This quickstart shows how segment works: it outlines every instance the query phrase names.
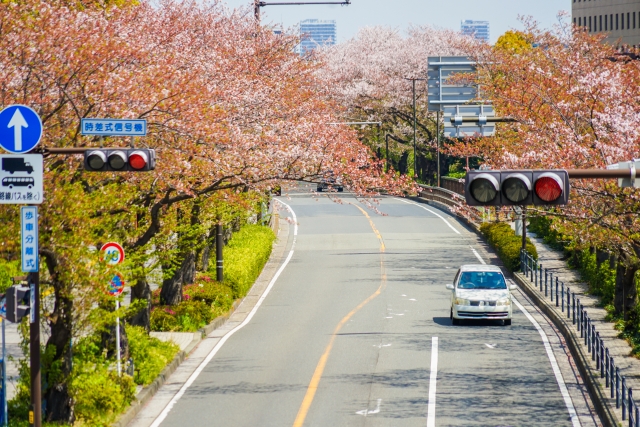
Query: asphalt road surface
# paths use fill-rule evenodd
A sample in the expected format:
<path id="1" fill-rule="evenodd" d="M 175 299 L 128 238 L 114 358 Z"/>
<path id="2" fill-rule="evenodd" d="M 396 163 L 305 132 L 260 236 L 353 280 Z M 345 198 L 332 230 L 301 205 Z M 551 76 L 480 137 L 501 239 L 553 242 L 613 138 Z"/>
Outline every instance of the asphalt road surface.
<path id="1" fill-rule="evenodd" d="M 297 236 L 291 224 L 287 252 L 291 256 L 266 298 L 249 322 L 229 338 L 155 425 L 169 426 L 231 426 L 235 427 L 356 426 L 599 426 L 562 339 L 518 290 L 514 294 L 523 308 L 514 307 L 513 326 L 502 326 L 501 321 L 467 321 L 453 327 L 449 318 L 449 294 L 444 285 L 452 283 L 457 267 L 466 263 L 495 262 L 476 235 L 445 212 L 429 206 L 389 197 L 382 199 L 378 208 L 385 216 L 376 213 L 349 195 L 344 195 L 340 204 L 323 197 L 315 199 L 306 194 L 280 199 L 289 206 L 297 218 Z M 282 215 L 293 215 L 284 209 Z"/>

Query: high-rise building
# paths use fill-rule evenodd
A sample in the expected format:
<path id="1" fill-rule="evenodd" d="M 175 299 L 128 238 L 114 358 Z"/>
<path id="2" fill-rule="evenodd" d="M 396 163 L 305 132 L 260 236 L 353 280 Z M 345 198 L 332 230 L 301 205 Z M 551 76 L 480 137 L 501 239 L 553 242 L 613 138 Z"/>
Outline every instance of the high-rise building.
<path id="1" fill-rule="evenodd" d="M 608 35 L 605 41 L 611 43 L 617 43 L 619 39 L 621 44 L 632 45 L 640 45 L 640 0 L 600 0 L 596 1 L 578 0 L 573 0 L 572 7 L 572 19 L 574 24 L 578 26 L 583 27 L 590 32 L 598 32 L 607 33 Z"/>
<path id="2" fill-rule="evenodd" d="M 489 21 L 480 21 L 466 20 L 461 22 L 461 34 L 466 35 L 472 36 L 479 40 L 482 40 L 489 43 L 490 39 L 490 25 Z"/>
<path id="3" fill-rule="evenodd" d="M 337 34 L 336 20 L 326 20 L 308 19 L 300 22 L 300 29 L 301 41 L 299 49 L 301 54 L 311 51 L 318 47 L 336 44 Z"/>

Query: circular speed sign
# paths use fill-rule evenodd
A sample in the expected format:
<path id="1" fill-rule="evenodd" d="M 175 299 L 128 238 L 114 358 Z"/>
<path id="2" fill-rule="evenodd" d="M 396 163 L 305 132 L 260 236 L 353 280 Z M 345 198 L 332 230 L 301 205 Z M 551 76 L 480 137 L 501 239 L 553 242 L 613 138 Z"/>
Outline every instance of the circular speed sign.
<path id="1" fill-rule="evenodd" d="M 119 244 L 115 242 L 110 242 L 103 245 L 101 249 L 101 259 L 110 265 L 115 265 L 119 264 L 123 262 L 125 258 L 125 253 L 123 247 Z"/>

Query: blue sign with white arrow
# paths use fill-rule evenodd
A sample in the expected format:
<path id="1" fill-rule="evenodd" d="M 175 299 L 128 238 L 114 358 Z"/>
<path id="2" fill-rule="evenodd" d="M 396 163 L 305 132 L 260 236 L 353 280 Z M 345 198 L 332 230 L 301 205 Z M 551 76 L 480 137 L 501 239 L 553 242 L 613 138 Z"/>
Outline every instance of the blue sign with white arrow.
<path id="1" fill-rule="evenodd" d="M 42 132 L 43 128 L 41 120 L 37 113 L 29 107 L 21 105 L 11 105 L 0 111 L 0 147 L 9 152 L 18 154 L 28 152 L 34 149 L 39 143 L 42 136 Z"/>

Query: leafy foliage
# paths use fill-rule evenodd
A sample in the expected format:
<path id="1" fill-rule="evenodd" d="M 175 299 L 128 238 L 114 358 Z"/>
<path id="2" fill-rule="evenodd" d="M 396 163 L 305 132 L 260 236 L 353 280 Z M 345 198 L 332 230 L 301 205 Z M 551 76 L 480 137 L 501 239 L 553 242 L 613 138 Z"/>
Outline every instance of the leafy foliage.
<path id="1" fill-rule="evenodd" d="M 520 269 L 520 253 L 522 246 L 522 236 L 516 236 L 514 231 L 507 223 L 483 223 L 480 228 L 481 231 L 486 238 L 488 242 L 495 250 L 507 269 L 513 272 Z M 535 259 L 538 257 L 536 248 L 527 237 L 526 251 Z"/>
<path id="2" fill-rule="evenodd" d="M 134 379 L 136 384 L 145 385 L 150 384 L 173 359 L 179 350 L 178 346 L 171 342 L 165 342 L 149 336 L 143 328 L 127 325 L 126 328 L 128 338 L 130 342 L 130 354 L 134 362 L 135 370 L 135 374 Z"/>

